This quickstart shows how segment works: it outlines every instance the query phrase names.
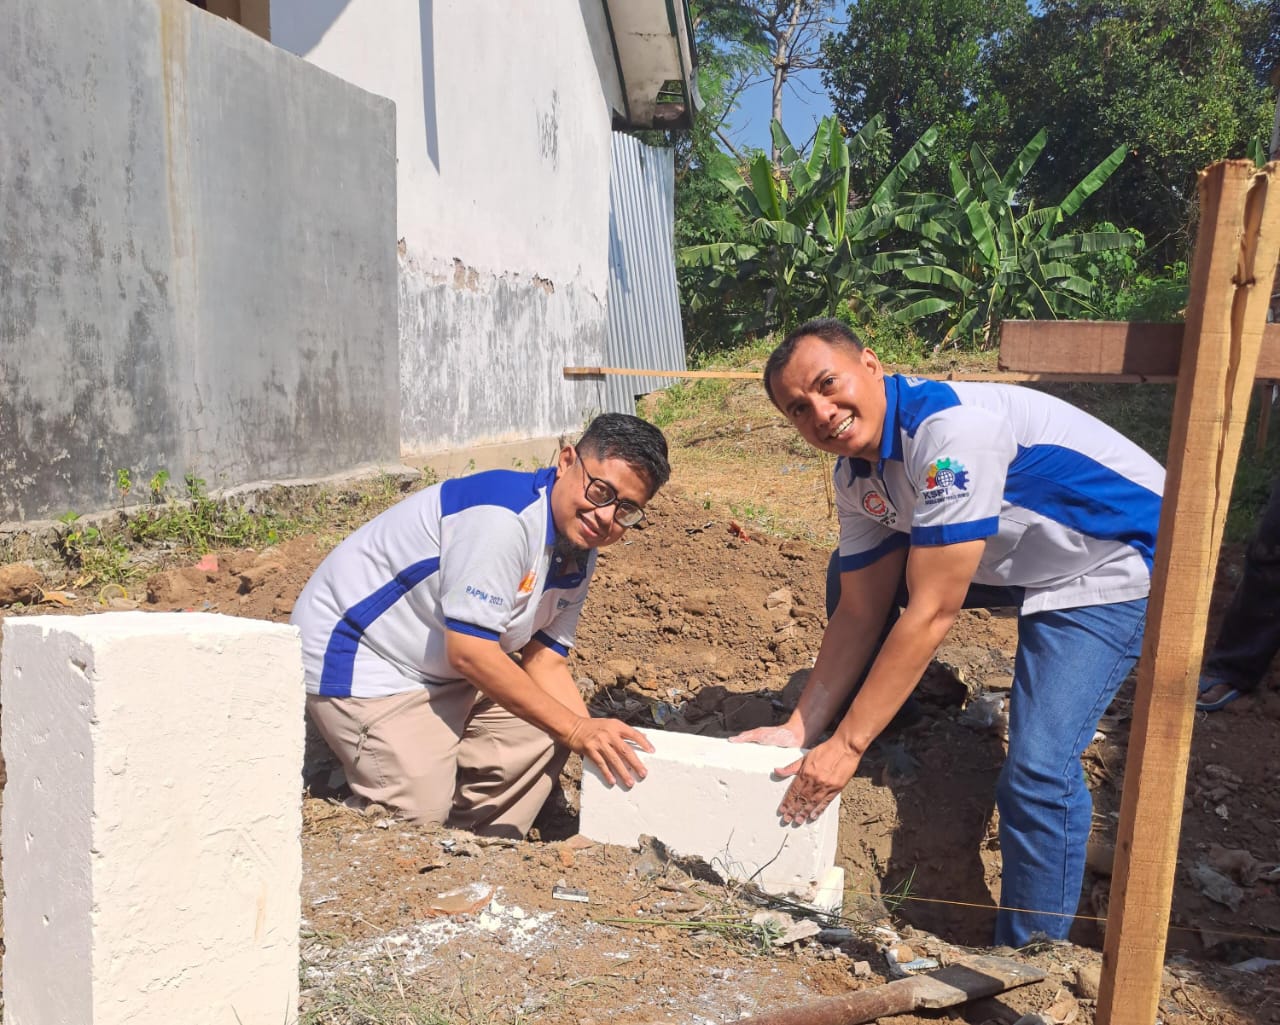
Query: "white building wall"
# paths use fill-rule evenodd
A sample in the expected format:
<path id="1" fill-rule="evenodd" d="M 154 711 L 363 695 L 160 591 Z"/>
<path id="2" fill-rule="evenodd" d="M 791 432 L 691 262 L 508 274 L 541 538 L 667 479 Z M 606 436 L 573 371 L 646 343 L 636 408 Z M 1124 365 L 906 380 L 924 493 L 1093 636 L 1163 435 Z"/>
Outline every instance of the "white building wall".
<path id="1" fill-rule="evenodd" d="M 593 0 L 271 0 L 271 40 L 348 81 L 394 100 L 397 109 L 402 427 L 401 452 L 411 456 L 450 447 L 535 437 L 580 429 L 594 396 L 562 375 L 563 365 L 602 362 L 608 280 L 608 196 L 612 108 L 622 102 L 601 5 Z"/>

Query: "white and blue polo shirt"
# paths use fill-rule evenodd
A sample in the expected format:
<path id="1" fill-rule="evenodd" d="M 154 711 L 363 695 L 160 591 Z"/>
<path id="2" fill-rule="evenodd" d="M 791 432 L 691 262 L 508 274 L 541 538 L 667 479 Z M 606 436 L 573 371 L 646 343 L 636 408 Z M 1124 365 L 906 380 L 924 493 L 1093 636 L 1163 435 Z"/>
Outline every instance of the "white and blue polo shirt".
<path id="1" fill-rule="evenodd" d="M 403 500 L 357 530 L 330 553 L 302 591 L 290 620 L 301 629 L 307 693 L 331 696 L 381 697 L 459 678 L 446 657 L 445 635 L 450 630 L 493 640 L 508 654 L 522 649 L 532 638 L 564 655 L 571 645 L 596 559 L 592 550 L 581 566 L 567 566 L 554 551 L 556 533 L 550 502 L 555 467 L 532 473 L 493 471 L 442 482 Z"/>
<path id="2" fill-rule="evenodd" d="M 884 378 L 887 402 L 879 462 L 846 458 L 838 460 L 834 475 L 840 526 L 840 561 L 843 572 L 862 568 L 895 548 L 987 540 L 974 583 L 1024 587 L 1023 613 L 1129 601 L 1148 595 L 1164 477 L 1161 465 L 1121 434 L 1076 407 L 1032 389 L 991 383 L 944 383 L 890 374 Z"/>

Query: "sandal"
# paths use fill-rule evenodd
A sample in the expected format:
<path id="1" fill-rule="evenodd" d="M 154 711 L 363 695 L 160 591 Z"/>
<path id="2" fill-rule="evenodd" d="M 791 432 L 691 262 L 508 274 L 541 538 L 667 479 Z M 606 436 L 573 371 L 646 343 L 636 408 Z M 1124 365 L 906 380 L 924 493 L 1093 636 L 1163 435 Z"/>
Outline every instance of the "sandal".
<path id="1" fill-rule="evenodd" d="M 1232 686 L 1225 681 L 1202 677 L 1199 682 L 1196 706 L 1196 711 L 1211 712 L 1219 711 L 1246 693 Z M 1220 696 L 1212 700 L 1204 700 L 1200 697 L 1220 687 L 1227 687 L 1226 691 Z"/>

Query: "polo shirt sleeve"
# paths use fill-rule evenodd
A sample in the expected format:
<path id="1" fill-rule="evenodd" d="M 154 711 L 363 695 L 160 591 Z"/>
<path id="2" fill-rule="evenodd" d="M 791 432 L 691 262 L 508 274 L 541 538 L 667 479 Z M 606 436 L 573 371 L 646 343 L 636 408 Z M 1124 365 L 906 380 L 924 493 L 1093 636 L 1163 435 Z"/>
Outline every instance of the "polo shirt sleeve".
<path id="1" fill-rule="evenodd" d="M 909 535 L 884 525 L 866 512 L 851 482 L 841 482 L 843 461 L 836 467 L 835 497 L 840 529 L 839 547 L 841 572 L 850 572 L 872 564 L 889 552 L 909 545 Z"/>
<path id="2" fill-rule="evenodd" d="M 578 582 L 569 588 L 554 587 L 549 589 L 547 597 L 553 608 L 552 617 L 547 624 L 535 632 L 534 637 L 538 642 L 564 656 L 575 643 L 577 626 L 587 596 L 590 580 L 595 566 L 596 554 L 593 550 L 589 555 L 587 565 Z"/>
<path id="3" fill-rule="evenodd" d="M 442 524 L 440 567 L 440 607 L 447 629 L 496 641 L 504 632 L 513 617 L 520 584 L 532 567 L 525 530 L 516 513 L 504 507 L 493 505 L 477 505 L 449 517 Z"/>
<path id="4" fill-rule="evenodd" d="M 1006 479 L 1017 449 L 1011 425 L 1002 416 L 981 408 L 960 406 L 938 413 L 925 422 L 904 447 L 904 463 L 918 495 L 911 527 L 911 544 L 933 546 L 984 539 L 997 533 Z"/>

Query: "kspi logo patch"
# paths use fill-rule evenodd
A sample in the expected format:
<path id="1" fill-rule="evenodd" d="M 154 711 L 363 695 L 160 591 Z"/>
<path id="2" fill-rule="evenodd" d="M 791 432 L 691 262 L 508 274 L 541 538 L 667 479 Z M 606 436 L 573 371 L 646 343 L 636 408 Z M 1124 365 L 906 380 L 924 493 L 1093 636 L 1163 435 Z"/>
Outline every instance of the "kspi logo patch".
<path id="1" fill-rule="evenodd" d="M 921 495 L 926 504 L 933 505 L 944 501 L 969 497 L 969 475 L 962 463 L 948 458 L 940 458 L 929 465 L 926 472 L 925 487 Z"/>

